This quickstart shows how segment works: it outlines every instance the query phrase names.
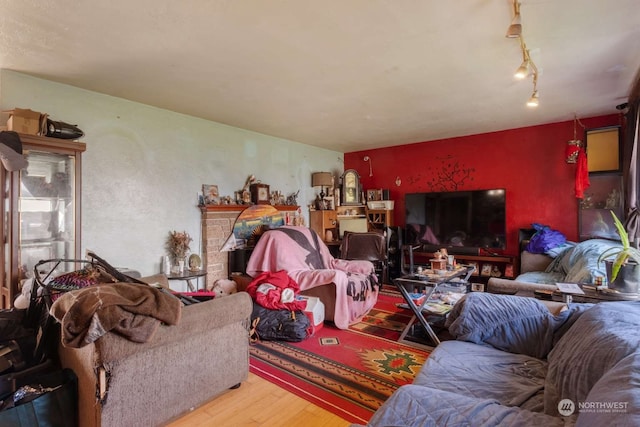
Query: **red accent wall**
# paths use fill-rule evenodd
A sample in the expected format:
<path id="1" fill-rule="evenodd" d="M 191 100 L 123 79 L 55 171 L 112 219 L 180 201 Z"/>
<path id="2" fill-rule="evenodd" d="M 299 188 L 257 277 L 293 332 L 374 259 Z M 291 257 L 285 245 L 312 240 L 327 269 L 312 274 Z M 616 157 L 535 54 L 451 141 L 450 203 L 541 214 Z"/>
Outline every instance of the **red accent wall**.
<path id="1" fill-rule="evenodd" d="M 566 164 L 564 154 L 566 142 L 573 139 L 573 120 L 545 125 L 410 144 L 399 146 L 345 153 L 345 169 L 356 169 L 360 175 L 363 189 L 390 189 L 390 199 L 395 201 L 394 224 L 403 226 L 405 221 L 404 194 L 415 192 L 444 191 L 502 188 L 506 189 L 507 243 L 505 254 L 518 255 L 518 232 L 520 228 L 530 228 L 533 222 L 545 224 L 564 233 L 569 240 L 577 241 L 578 232 L 578 204 L 574 191 L 576 164 Z M 579 120 L 589 129 L 621 124 L 619 115 L 607 115 Z M 370 156 L 373 176 L 369 176 L 369 163 L 363 160 L 364 156 Z M 583 129 L 578 127 L 578 138 L 584 141 Z M 396 177 L 401 180 L 400 186 L 396 186 Z"/>

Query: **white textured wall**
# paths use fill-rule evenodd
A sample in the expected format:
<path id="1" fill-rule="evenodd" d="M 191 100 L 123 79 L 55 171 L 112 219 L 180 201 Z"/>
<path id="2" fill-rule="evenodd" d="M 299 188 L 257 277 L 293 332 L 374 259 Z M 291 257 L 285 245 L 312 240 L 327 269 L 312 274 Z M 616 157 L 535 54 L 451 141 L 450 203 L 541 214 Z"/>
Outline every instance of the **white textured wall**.
<path id="1" fill-rule="evenodd" d="M 158 273 L 166 236 L 170 230 L 187 230 L 194 238 L 192 252 L 200 253 L 200 212 L 197 206 L 197 196 L 203 184 L 218 184 L 221 195 L 229 195 L 241 188 L 250 174 L 287 195 L 300 190 L 299 200 L 308 225 L 308 205 L 316 195 L 310 184 L 312 171 L 330 171 L 337 175 L 343 170 L 343 157 L 341 153 L 264 135 L 49 81 L 2 69 L 0 76 L 0 105 L 2 109 L 25 108 L 48 113 L 52 119 L 78 125 L 84 131 L 87 150 L 83 156 L 82 189 L 82 248 L 92 250 L 114 265 L 139 269 L 143 275 Z M 2 125 L 7 120 L 3 114 Z"/>

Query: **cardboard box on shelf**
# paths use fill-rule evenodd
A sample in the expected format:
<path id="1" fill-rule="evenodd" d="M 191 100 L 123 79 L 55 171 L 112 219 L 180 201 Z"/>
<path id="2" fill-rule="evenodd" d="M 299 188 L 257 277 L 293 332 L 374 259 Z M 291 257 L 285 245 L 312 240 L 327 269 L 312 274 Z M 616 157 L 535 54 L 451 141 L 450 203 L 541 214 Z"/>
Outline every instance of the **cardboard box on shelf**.
<path id="1" fill-rule="evenodd" d="M 47 119 L 48 115 L 47 114 L 27 109 L 14 108 L 13 110 L 6 110 L 2 112 L 9 114 L 9 117 L 7 121 L 7 130 L 28 134 L 37 135 L 46 135 Z"/>

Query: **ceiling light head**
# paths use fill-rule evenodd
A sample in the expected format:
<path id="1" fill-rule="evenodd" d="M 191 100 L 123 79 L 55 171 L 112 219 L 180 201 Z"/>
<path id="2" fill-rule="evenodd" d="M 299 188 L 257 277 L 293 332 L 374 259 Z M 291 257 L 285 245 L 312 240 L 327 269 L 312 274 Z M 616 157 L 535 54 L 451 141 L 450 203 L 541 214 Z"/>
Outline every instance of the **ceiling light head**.
<path id="1" fill-rule="evenodd" d="M 512 24 L 509 26 L 506 34 L 505 37 L 510 38 L 516 38 L 521 36 L 522 32 L 522 25 L 518 23 L 516 24 Z M 519 20 L 519 16 L 518 14 L 518 18 Z"/>
<path id="2" fill-rule="evenodd" d="M 515 78 L 519 79 L 523 79 L 529 75 L 529 61 L 525 59 L 516 71 L 514 75 Z"/>
<path id="3" fill-rule="evenodd" d="M 535 89 L 532 95 L 527 102 L 527 106 L 530 107 L 537 107 L 539 104 L 539 97 L 537 89 L 536 91 Z"/>
<path id="4" fill-rule="evenodd" d="M 509 27 L 505 36 L 508 38 L 516 38 L 522 36 L 522 29 L 520 11 L 520 3 L 514 0 L 513 3 L 514 12 L 514 16 Z"/>

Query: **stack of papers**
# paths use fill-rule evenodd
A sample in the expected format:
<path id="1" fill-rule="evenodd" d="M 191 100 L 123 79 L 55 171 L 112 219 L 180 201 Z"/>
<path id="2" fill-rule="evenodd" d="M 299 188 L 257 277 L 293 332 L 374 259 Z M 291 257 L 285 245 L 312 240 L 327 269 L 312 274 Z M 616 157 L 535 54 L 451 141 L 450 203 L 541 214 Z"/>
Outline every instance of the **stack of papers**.
<path id="1" fill-rule="evenodd" d="M 579 284 L 571 283 L 556 283 L 558 289 L 561 293 L 572 294 L 584 294 L 584 291 L 577 285 Z"/>

